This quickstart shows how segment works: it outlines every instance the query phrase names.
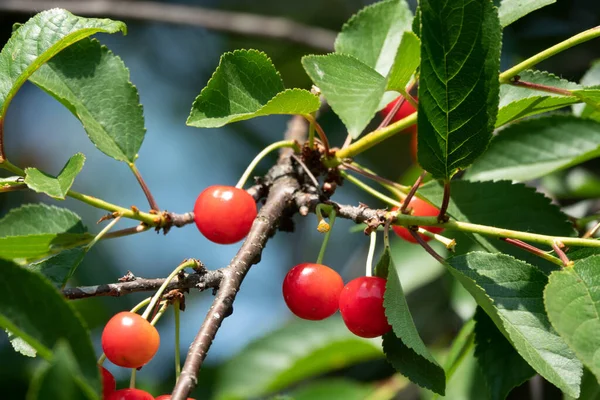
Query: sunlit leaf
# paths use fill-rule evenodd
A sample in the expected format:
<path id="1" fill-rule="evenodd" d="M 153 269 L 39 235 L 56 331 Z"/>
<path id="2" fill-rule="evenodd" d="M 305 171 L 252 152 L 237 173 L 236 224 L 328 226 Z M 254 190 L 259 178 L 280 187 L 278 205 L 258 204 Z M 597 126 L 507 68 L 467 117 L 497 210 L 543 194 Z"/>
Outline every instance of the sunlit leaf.
<path id="1" fill-rule="evenodd" d="M 78 153 L 70 158 L 57 177 L 49 175 L 35 168 L 25 168 L 26 173 L 25 182 L 29 188 L 37 192 L 44 193 L 54 198 L 63 200 L 70 189 L 76 177 L 83 167 L 85 160 L 85 155 Z"/>

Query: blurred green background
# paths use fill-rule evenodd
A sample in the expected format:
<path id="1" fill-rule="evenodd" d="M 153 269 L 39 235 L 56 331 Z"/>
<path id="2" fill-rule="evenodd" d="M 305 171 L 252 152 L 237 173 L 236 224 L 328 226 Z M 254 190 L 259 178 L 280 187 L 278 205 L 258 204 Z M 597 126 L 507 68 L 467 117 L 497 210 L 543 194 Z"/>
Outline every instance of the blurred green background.
<path id="1" fill-rule="evenodd" d="M 310 81 L 300 65 L 301 56 L 322 51 L 281 40 L 247 37 L 187 26 L 126 19 L 129 35 L 97 35 L 98 39 L 124 60 L 139 91 L 148 130 L 137 164 L 161 207 L 180 213 L 190 211 L 199 192 L 211 184 L 234 184 L 253 157 L 266 145 L 281 138 L 287 117 L 270 117 L 238 123 L 223 128 L 201 130 L 184 126 L 191 104 L 211 76 L 223 52 L 239 48 L 253 48 L 265 51 L 280 71 L 287 87 L 310 88 Z M 281 284 L 286 271 L 299 262 L 315 261 L 322 238 L 316 231 L 316 217 L 296 218 L 296 232 L 278 234 L 267 246 L 260 263 L 251 270 L 235 303 L 233 315 L 226 319 L 211 349 L 194 395 L 195 399 L 264 397 L 274 393 L 289 393 L 305 399 L 428 398 L 429 394 L 393 375 L 378 349 L 378 343 L 355 339 L 344 330 L 339 319 L 311 324 L 296 320 L 287 309 L 281 295 Z M 22 167 L 34 166 L 55 175 L 73 153 L 83 152 L 88 159 L 73 189 L 125 206 L 145 207 L 146 200 L 126 166 L 98 153 L 77 120 L 56 101 L 29 83 L 20 90 L 9 110 L 5 126 L 6 148 L 12 162 Z M 196 257 L 212 269 L 226 266 L 239 246 L 220 246 L 209 242 L 191 225 L 162 236 L 151 232 L 98 244 L 79 267 L 73 285 L 88 285 L 112 282 L 130 270 L 139 277 L 165 277 L 183 258 Z M 426 342 L 442 353 L 475 308 L 472 301 L 422 249 L 393 239 L 394 259 L 403 275 L 403 283 L 416 324 Z M 578 32 L 600 24 L 600 3 L 596 0 L 561 0 L 510 25 L 504 32 L 502 69 Z M 335 0 L 273 1 L 210 0 L 177 2 L 204 7 L 282 17 L 337 32 L 349 17 L 371 1 Z M 368 238 L 361 233 L 350 233 L 351 223 L 338 220 L 324 262 L 341 273 L 345 281 L 363 274 Z M 162 345 L 154 360 L 138 373 L 139 386 L 155 394 L 168 393 L 174 382 L 172 312 L 158 323 Z M 384 146 L 377 146 L 360 157 L 360 162 L 391 179 L 411 179 L 410 136 L 399 135 Z M 0 385 L 3 399 L 23 399 L 35 362 L 14 352 L 4 334 L 0 336 Z M 142 294 L 116 298 L 98 298 L 73 302 L 89 325 L 97 354 L 102 326 L 114 312 L 128 309 L 146 296 Z M 599 53 L 597 39 L 571 50 L 538 66 L 569 80 L 577 82 Z M 193 293 L 187 296 L 187 309 L 182 315 L 181 351 L 184 356 L 212 300 L 211 292 Z M 560 194 L 557 200 L 566 205 L 598 196 L 598 184 L 582 188 L 566 172 L 538 184 Z M 472 362 L 466 362 L 450 387 L 447 399 L 476 398 L 477 385 L 465 377 L 479 374 Z M 19 204 L 35 202 L 59 203 L 31 192 L 15 192 L 0 196 L 0 216 Z M 559 393 L 538 379 L 514 391 L 510 398 L 561 398 Z M 78 212 L 92 232 L 100 230 L 94 224 L 104 213 L 68 198 L 61 205 Z M 320 118 L 332 144 L 340 146 L 346 135 L 341 122 L 329 111 Z M 2 44 L 8 40 L 13 23 L 26 21 L 32 13 L 0 11 L 0 33 Z M 340 203 L 383 205 L 346 184 L 335 195 Z M 586 184 L 597 179 L 598 163 L 591 161 L 578 168 L 578 174 L 587 176 Z M 123 386 L 129 378 L 128 371 L 106 364 Z M 265 173 L 274 156 L 260 165 L 255 175 Z M 297 382 L 296 376 L 310 376 L 288 388 L 286 382 Z"/>

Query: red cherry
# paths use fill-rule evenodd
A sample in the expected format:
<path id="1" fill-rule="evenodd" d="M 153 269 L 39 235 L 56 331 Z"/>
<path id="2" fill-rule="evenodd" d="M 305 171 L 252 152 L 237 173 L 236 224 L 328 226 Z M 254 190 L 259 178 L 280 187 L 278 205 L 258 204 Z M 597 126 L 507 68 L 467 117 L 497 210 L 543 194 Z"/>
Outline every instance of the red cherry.
<path id="1" fill-rule="evenodd" d="M 403 119 L 417 111 L 408 101 L 404 101 L 396 113 L 392 118 L 391 123 L 396 122 Z M 391 102 L 387 104 L 385 108 L 380 111 L 385 118 L 391 112 L 397 103 L 404 98 L 400 96 Z M 411 126 L 402 132 L 409 133 L 413 133 L 413 134 L 417 132 L 417 128 L 416 124 Z"/>
<path id="2" fill-rule="evenodd" d="M 380 336 L 391 330 L 390 326 L 385 315 L 385 310 L 383 304 L 386 283 L 385 279 L 378 277 L 359 277 L 349 282 L 343 289 L 340 295 L 339 302 L 339 306 L 342 317 L 346 325 L 351 332 L 360 337 L 371 338 Z"/>
<path id="3" fill-rule="evenodd" d="M 103 388 L 103 398 L 106 398 L 110 394 L 116 390 L 116 381 L 114 377 L 107 369 L 100 365 L 99 364 L 99 369 L 100 369 Z"/>
<path id="4" fill-rule="evenodd" d="M 221 186 L 215 185 L 207 188 L 199 195 L 195 203 L 194 210 L 194 219 L 197 226 L 200 231 L 208 240 L 221 244 L 232 244 L 241 240 L 246 237 L 250 230 L 253 222 L 257 215 L 257 210 L 255 201 L 252 196 L 242 189 L 229 186 Z"/>
<path id="5" fill-rule="evenodd" d="M 164 394 L 166 395 L 162 395 L 156 398 L 155 400 L 169 400 L 171 399 L 171 395 L 169 394 Z M 196 399 L 188 398 L 186 399 L 189 400 L 194 400 Z"/>
<path id="6" fill-rule="evenodd" d="M 439 213 L 439 209 L 432 205 L 417 197 L 412 197 L 409 205 L 412 209 L 412 215 L 417 216 L 437 216 Z M 418 243 L 410 233 L 407 228 L 394 225 L 392 227 L 396 234 L 406 241 L 413 243 Z M 433 233 L 440 233 L 445 229 L 441 227 L 425 227 L 423 228 Z M 431 238 L 422 234 L 418 234 L 426 241 L 430 241 Z M 394 206 L 393 210 L 397 210 L 399 208 Z"/>
<path id="7" fill-rule="evenodd" d="M 130 312 L 120 312 L 111 318 L 106 325 L 103 331 L 101 341 L 103 350 L 107 358 L 116 365 L 128 368 L 138 368 L 150 361 L 157 351 L 160 343 L 160 338 L 157 330 L 148 321 L 137 314 Z"/>
<path id="8" fill-rule="evenodd" d="M 127 388 L 129 389 L 121 389 L 111 393 L 105 400 L 155 400 L 153 396 L 147 392 L 142 390 L 138 389 Z"/>
<path id="9" fill-rule="evenodd" d="M 339 302 L 339 296 L 344 286 L 341 276 L 334 270 L 324 265 L 309 263 L 303 263 L 292 268 L 287 274 L 283 283 L 283 295 L 286 303 L 290 310 L 298 317 L 309 320 L 322 320 L 332 315 L 338 310 Z"/>

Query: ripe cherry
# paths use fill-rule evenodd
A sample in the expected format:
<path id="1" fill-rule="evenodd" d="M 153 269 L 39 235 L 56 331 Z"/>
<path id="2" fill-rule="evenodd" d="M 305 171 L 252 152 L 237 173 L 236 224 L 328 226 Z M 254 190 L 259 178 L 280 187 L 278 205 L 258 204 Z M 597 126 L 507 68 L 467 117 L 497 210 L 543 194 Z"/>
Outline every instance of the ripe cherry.
<path id="1" fill-rule="evenodd" d="M 201 233 L 209 240 L 221 244 L 232 244 L 241 240 L 246 237 L 250 230 L 253 222 L 257 215 L 257 210 L 255 201 L 249 193 L 242 189 L 230 186 L 221 186 L 215 185 L 207 188 L 199 195 L 195 203 L 194 210 L 194 219 L 197 226 Z"/>
<path id="2" fill-rule="evenodd" d="M 334 270 L 324 265 L 309 263 L 305 263 L 294 266 L 287 274 L 283 283 L 283 295 L 286 303 L 290 310 L 298 317 L 309 320 L 322 320 L 332 315 L 338 310 L 339 302 L 339 296 L 344 286 L 341 276 Z"/>
<path id="3" fill-rule="evenodd" d="M 101 341 L 103 350 L 107 358 L 116 365 L 128 368 L 138 368 L 150 361 L 157 351 L 160 343 L 160 338 L 157 330 L 148 321 L 137 314 L 130 312 L 120 312 L 111 318 L 106 325 L 103 331 Z"/>
<path id="4" fill-rule="evenodd" d="M 390 331 L 391 327 L 386 319 L 383 303 L 386 283 L 385 279 L 378 277 L 359 277 L 349 282 L 343 289 L 340 295 L 339 302 L 339 306 L 342 317 L 348 329 L 357 336 L 368 338 L 378 337 Z"/>
<path id="5" fill-rule="evenodd" d="M 412 215 L 417 216 L 437 216 L 439 213 L 439 209 L 421 199 L 413 196 L 408 206 L 412 208 Z M 412 243 L 418 243 L 415 239 L 405 227 L 393 225 L 392 227 L 395 233 L 403 239 Z M 423 228 L 435 234 L 442 232 L 445 229 L 441 227 L 425 227 Z M 418 234 L 426 241 L 430 241 L 431 238 L 422 234 Z M 398 209 L 396 206 L 394 210 Z"/>
<path id="6" fill-rule="evenodd" d="M 121 389 L 114 392 L 109 395 L 105 400 L 155 400 L 153 396 L 147 392 L 139 389 L 127 388 L 129 389 Z"/>
<path id="7" fill-rule="evenodd" d="M 392 118 L 391 123 L 396 122 L 403 119 L 417 111 L 408 101 L 404 101 L 396 113 Z M 397 103 L 404 98 L 400 96 L 391 102 L 387 104 L 385 108 L 380 111 L 385 118 L 389 113 L 390 114 Z M 417 128 L 416 124 L 411 126 L 402 132 L 415 134 L 417 132 Z"/>
<path id="8" fill-rule="evenodd" d="M 110 394 L 116 390 L 116 381 L 113 375 L 105 368 L 100 365 L 99 366 L 103 388 L 103 398 L 106 398 Z"/>

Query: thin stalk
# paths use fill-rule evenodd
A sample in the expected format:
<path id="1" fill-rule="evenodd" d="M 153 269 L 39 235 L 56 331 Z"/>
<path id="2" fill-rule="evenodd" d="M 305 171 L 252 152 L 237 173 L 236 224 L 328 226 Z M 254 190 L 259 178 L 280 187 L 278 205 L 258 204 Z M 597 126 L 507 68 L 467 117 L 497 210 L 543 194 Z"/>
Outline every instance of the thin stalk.
<path id="1" fill-rule="evenodd" d="M 403 201 L 403 204 L 399 211 L 404 214 L 405 214 L 408 206 L 413 197 L 420 186 L 421 183 L 427 172 L 423 171 L 415 181 L 406 197 Z"/>
<path id="2" fill-rule="evenodd" d="M 379 183 L 384 187 L 392 192 L 401 194 L 403 200 L 406 196 L 405 192 L 409 192 L 410 187 L 402 185 L 398 183 L 388 179 L 380 176 L 376 174 L 372 171 L 358 164 L 358 163 L 353 162 L 351 163 L 343 163 L 343 167 L 351 170 Z"/>
<path id="3" fill-rule="evenodd" d="M 540 249 L 527 243 L 517 239 L 505 238 L 503 240 L 508 243 L 512 244 L 537 256 L 546 260 L 562 267 L 563 265 L 562 261 L 556 257 L 555 257 Z"/>
<path id="4" fill-rule="evenodd" d="M 523 87 L 529 89 L 548 92 L 558 94 L 565 96 L 573 96 L 573 94 L 570 90 L 564 89 L 559 88 L 551 86 L 534 83 L 533 82 L 521 81 L 517 76 L 512 80 L 507 83 L 513 86 Z"/>
<path id="5" fill-rule="evenodd" d="M 328 139 L 324 131 L 320 125 L 316 120 L 315 117 L 309 114 L 306 114 L 302 116 L 312 125 L 313 125 L 325 149 L 325 154 L 328 155 L 330 150 L 330 147 Z"/>
<path id="6" fill-rule="evenodd" d="M 153 318 L 151 322 L 150 322 L 152 326 L 155 326 L 156 324 L 164 314 L 168 308 L 169 304 L 168 301 L 164 301 L 160 303 L 161 306 L 159 310 Z"/>
<path id="7" fill-rule="evenodd" d="M 128 163 L 128 165 L 131 170 L 136 178 L 146 197 L 150 207 L 152 210 L 159 211 L 160 209 L 150 190 L 138 169 L 135 163 Z"/>
<path id="8" fill-rule="evenodd" d="M 529 69 L 552 56 L 568 49 L 574 46 L 585 42 L 600 36 L 600 25 L 573 36 L 572 37 L 549 48 L 533 56 L 500 74 L 499 77 L 500 83 L 507 83 L 512 78 L 524 70 Z"/>
<path id="9" fill-rule="evenodd" d="M 379 199 L 389 204 L 399 208 L 403 205 L 398 201 L 381 193 L 375 189 L 369 186 L 353 176 L 349 174 L 344 170 L 340 170 L 340 174 L 347 180 L 366 192 Z"/>
<path id="10" fill-rule="evenodd" d="M 557 254 L 560 259 L 562 266 L 567 267 L 572 266 L 573 262 L 569 260 L 566 254 L 561 248 L 565 247 L 563 243 L 559 241 L 554 241 L 552 245 L 553 251 Z"/>
<path id="11" fill-rule="evenodd" d="M 600 222 L 597 222 L 596 224 L 583 235 L 582 238 L 590 238 L 594 236 L 600 227 Z"/>
<path id="12" fill-rule="evenodd" d="M 329 214 L 329 222 L 330 228 L 325 234 L 325 235 L 316 263 L 318 264 L 322 264 L 325 252 L 335 220 L 336 214 L 335 209 L 332 208 Z"/>
<path id="13" fill-rule="evenodd" d="M 409 116 L 382 129 L 373 131 L 369 133 L 347 147 L 336 152 L 335 158 L 328 160 L 329 167 L 333 167 L 339 165 L 343 159 L 352 158 L 368 149 L 413 125 L 417 122 L 417 113 L 415 112 Z"/>
<path id="14" fill-rule="evenodd" d="M 255 168 L 261 160 L 271 152 L 278 149 L 287 147 L 292 148 L 297 152 L 300 152 L 300 148 L 296 142 L 292 140 L 286 140 L 273 143 L 262 150 L 252 161 L 248 166 L 245 171 L 236 185 L 236 188 L 243 188 L 243 187 Z"/>
<path id="15" fill-rule="evenodd" d="M 175 300 L 173 304 L 174 315 L 175 325 L 175 365 L 176 381 L 179 377 L 181 372 L 180 349 L 180 304 L 179 300 Z"/>
<path id="16" fill-rule="evenodd" d="M 112 220 L 109 224 L 96 235 L 89 244 L 86 245 L 86 247 L 85 251 L 87 252 L 100 240 L 118 223 L 121 218 L 121 216 L 117 216 L 116 218 Z"/>
<path id="17" fill-rule="evenodd" d="M 173 270 L 169 276 L 168 276 L 152 298 L 148 306 L 142 316 L 144 319 L 148 319 L 149 316 L 152 311 L 161 298 L 164 291 L 169 284 L 180 272 L 186 268 L 190 268 L 197 265 L 197 261 L 193 259 L 188 259 L 183 262 Z"/>
<path id="18" fill-rule="evenodd" d="M 384 128 L 389 125 L 389 124 L 400 108 L 404 103 L 407 99 L 403 96 L 394 106 L 390 112 L 389 112 L 376 129 L 377 130 Z"/>
<path id="19" fill-rule="evenodd" d="M 410 229 L 408 229 L 409 232 L 418 243 L 420 245 L 435 259 L 442 264 L 445 264 L 445 259 L 438 254 L 418 233 Z"/>
<path id="20" fill-rule="evenodd" d="M 366 267 L 366 272 L 365 276 L 370 277 L 372 276 L 373 266 L 373 262 L 376 244 L 376 240 L 377 232 L 375 229 L 370 235 L 370 243 L 368 252 L 367 256 Z"/>
<path id="21" fill-rule="evenodd" d="M 419 227 L 417 231 L 421 234 L 431 238 L 443 244 L 448 250 L 453 251 L 455 250 L 456 243 L 456 239 L 451 239 L 439 234 L 431 232 L 421 227 Z"/>
<path id="22" fill-rule="evenodd" d="M 443 222 L 447 221 L 449 218 L 446 214 L 448 208 L 450 197 L 450 181 L 445 181 L 444 183 L 444 187 L 442 203 L 437 217 L 438 221 Z"/>
<path id="23" fill-rule="evenodd" d="M 136 380 L 136 374 L 137 370 L 136 368 L 132 368 L 131 370 L 131 374 L 130 379 L 129 388 L 133 389 L 135 388 Z"/>
<path id="24" fill-rule="evenodd" d="M 312 149 L 314 148 L 315 127 L 315 126 L 312 122 L 309 123 L 308 140 L 309 148 Z"/>

